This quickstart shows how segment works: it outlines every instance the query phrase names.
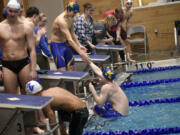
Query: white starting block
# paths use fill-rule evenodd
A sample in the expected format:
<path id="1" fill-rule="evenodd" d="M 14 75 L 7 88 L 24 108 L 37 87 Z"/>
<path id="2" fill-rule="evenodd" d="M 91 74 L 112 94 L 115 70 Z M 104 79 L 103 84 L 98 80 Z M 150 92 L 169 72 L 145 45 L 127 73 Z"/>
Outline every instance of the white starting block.
<path id="1" fill-rule="evenodd" d="M 0 135 L 25 135 L 25 131 L 24 127 L 26 126 L 23 124 L 27 122 L 25 122 L 23 117 L 25 113 L 26 112 L 35 112 L 36 110 L 40 110 L 42 109 L 54 99 L 51 97 L 32 96 L 28 95 L 18 95 L 14 94 L 0 93 Z M 30 122 L 33 118 L 33 116 L 29 117 L 31 118 L 25 118 L 29 120 Z"/>

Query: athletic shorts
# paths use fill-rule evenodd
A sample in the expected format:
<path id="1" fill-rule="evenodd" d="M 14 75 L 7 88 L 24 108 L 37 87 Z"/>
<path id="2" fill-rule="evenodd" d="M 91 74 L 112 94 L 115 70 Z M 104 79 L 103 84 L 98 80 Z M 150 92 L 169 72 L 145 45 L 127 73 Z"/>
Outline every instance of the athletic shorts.
<path id="1" fill-rule="evenodd" d="M 57 68 L 67 67 L 65 68 L 67 68 L 74 65 L 75 63 L 75 62 L 71 49 L 70 49 L 68 44 L 66 43 L 61 43 L 51 42 L 50 47 L 51 47 L 51 51 L 53 55 L 55 62 L 57 66 Z"/>
<path id="2" fill-rule="evenodd" d="M 97 105 L 94 106 L 94 110 L 99 116 L 107 118 L 112 117 L 117 117 L 122 116 L 120 113 L 115 110 L 114 111 L 111 105 L 108 105 L 111 103 L 106 103 L 104 107 L 100 107 Z"/>

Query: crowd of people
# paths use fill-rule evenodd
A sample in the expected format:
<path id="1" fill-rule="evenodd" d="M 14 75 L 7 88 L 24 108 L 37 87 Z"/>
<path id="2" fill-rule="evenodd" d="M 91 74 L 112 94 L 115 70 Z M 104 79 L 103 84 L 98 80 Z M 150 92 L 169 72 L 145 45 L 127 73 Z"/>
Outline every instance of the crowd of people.
<path id="1" fill-rule="evenodd" d="M 125 7 L 121 8 L 117 8 L 106 12 L 103 17 L 104 18 L 95 23 L 92 17 L 95 7 L 90 3 L 83 4 L 84 9 L 82 14 L 79 13 L 79 6 L 77 2 L 69 2 L 65 10 L 56 17 L 52 25 L 51 37 L 49 41 L 46 35 L 48 30 L 47 27 L 47 17 L 44 13 L 40 13 L 39 9 L 35 7 L 30 7 L 26 12 L 26 18 L 23 14 L 23 5 L 16 0 L 9 0 L 9 1 L 3 11 L 4 20 L 0 24 L 0 42 L 2 53 L 1 61 L 2 67 L 0 74 L 6 93 L 17 94 L 33 94 L 41 96 L 49 96 L 55 99 L 43 109 L 44 116 L 49 118 L 51 123 L 55 123 L 54 109 L 65 111 L 66 113 L 70 113 L 71 117 L 69 129 L 69 135 L 80 135 L 83 133 L 83 129 L 88 119 L 89 114 L 85 102 L 78 97 L 69 92 L 63 88 L 55 87 L 44 90 L 37 80 L 36 66 L 39 65 L 39 69 L 45 69 L 50 70 L 49 60 L 52 60 L 56 64 L 57 70 L 67 70 L 71 71 L 75 70 L 75 61 L 73 55 L 75 53 L 79 54 L 82 58 L 92 69 L 99 78 L 103 85 L 101 89 L 100 95 L 97 94 L 95 88 L 92 83 L 89 83 L 88 88 L 90 92 L 92 92 L 94 98 L 97 104 L 101 106 L 107 101 L 111 103 L 114 110 L 121 114 L 123 116 L 128 115 L 129 111 L 128 99 L 127 98 L 123 91 L 115 81 L 116 75 L 114 71 L 108 68 L 103 71 L 91 61 L 88 55 L 90 53 L 95 54 L 96 44 L 107 44 L 112 45 L 121 44 L 126 46 L 125 55 L 123 51 L 116 54 L 118 59 L 120 54 L 122 60 L 125 60 L 126 55 L 128 62 L 136 62 L 130 58 L 132 52 L 131 51 L 129 41 L 130 35 L 128 35 L 129 23 L 132 16 L 132 12 L 131 8 L 132 4 L 131 0 L 126 1 Z M 66 135 L 67 134 L 62 123 L 63 119 L 63 115 L 60 115 L 60 129 L 62 135 Z M 36 128 L 37 133 L 44 133 L 43 130 Z M 126 20 L 126 28 L 124 28 L 122 24 Z M 50 51 L 48 48 L 48 44 L 50 44 Z"/>

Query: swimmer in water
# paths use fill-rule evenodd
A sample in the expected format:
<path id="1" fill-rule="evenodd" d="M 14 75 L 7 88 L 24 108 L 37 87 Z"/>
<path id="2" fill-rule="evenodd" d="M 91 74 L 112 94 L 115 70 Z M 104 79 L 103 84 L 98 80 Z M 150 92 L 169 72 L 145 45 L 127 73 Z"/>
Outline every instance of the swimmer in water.
<path id="1" fill-rule="evenodd" d="M 129 103 L 127 97 L 123 91 L 115 81 L 116 75 L 114 71 L 108 68 L 107 68 L 102 72 L 100 68 L 93 63 L 89 64 L 92 69 L 95 73 L 100 79 L 100 82 L 102 82 L 103 86 L 102 86 L 100 91 L 101 91 L 99 95 L 97 93 L 92 83 L 89 83 L 89 89 L 92 93 L 95 100 L 98 105 L 103 106 L 105 102 L 110 102 L 112 104 L 112 108 L 116 111 L 120 113 L 123 117 L 124 116 L 129 114 Z"/>

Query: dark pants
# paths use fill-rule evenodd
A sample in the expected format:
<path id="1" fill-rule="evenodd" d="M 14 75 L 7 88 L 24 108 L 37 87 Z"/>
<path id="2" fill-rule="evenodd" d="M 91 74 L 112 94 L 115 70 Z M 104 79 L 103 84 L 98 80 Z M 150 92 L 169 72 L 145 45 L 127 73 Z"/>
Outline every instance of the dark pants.
<path id="1" fill-rule="evenodd" d="M 115 45 L 121 45 L 120 41 L 116 41 L 116 32 L 110 32 L 110 35 L 113 37 L 114 41 L 113 41 Z M 125 55 L 124 50 L 120 51 L 119 52 L 120 56 L 123 61 L 125 61 Z"/>
<path id="2" fill-rule="evenodd" d="M 63 121 L 68 121 L 70 122 L 69 129 L 69 135 L 82 135 L 83 131 L 83 129 L 87 121 L 88 121 L 89 113 L 87 108 L 83 108 L 79 109 L 69 113 L 65 111 L 61 110 L 57 111 L 59 112 L 60 119 Z"/>
<path id="3" fill-rule="evenodd" d="M 50 66 L 49 63 L 48 58 L 42 55 L 42 53 L 37 53 L 37 64 L 39 65 L 40 69 L 49 70 L 50 70 Z"/>

